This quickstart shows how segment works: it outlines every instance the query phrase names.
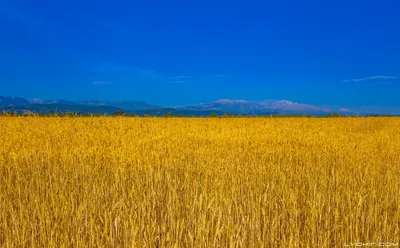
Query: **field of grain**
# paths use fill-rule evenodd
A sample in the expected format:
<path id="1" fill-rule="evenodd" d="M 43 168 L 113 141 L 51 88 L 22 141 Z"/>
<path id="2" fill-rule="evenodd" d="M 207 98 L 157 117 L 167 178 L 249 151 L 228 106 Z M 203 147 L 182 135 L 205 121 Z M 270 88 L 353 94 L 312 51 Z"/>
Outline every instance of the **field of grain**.
<path id="1" fill-rule="evenodd" d="M 0 247 L 341 247 L 359 242 L 400 242 L 400 118 L 153 118 L 130 118 L 94 117 L 90 118 L 32 117 L 0 117 Z"/>

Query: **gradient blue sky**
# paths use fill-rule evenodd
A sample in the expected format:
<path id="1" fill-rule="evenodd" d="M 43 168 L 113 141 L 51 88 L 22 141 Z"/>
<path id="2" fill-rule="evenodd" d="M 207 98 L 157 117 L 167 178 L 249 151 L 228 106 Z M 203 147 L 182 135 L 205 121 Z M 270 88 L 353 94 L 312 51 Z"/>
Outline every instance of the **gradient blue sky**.
<path id="1" fill-rule="evenodd" d="M 149 1 L 86 1 L 0 0 L 0 95 L 48 99 L 62 99 L 142 100 L 155 104 L 171 105 L 214 101 L 222 98 L 254 100 L 286 100 L 323 106 L 372 109 L 379 108 L 395 110 L 400 108 L 400 0 L 364 1 L 341 0 L 329 1 L 313 0 L 291 1 L 285 0 L 265 1 Z"/>

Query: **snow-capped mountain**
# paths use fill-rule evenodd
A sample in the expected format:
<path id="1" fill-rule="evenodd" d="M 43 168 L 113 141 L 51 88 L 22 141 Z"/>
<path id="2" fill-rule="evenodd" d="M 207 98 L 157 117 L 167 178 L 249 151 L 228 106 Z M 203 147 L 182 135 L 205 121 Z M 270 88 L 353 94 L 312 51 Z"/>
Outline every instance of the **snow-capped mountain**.
<path id="1" fill-rule="evenodd" d="M 322 107 L 312 105 L 293 102 L 286 100 L 275 101 L 269 102 L 266 101 L 254 102 L 243 100 L 235 100 L 224 99 L 209 103 L 204 103 L 192 105 L 181 106 L 178 108 L 185 110 L 194 110 L 199 111 L 210 110 L 228 112 L 239 114 L 304 114 L 325 114 L 331 112 L 332 110 Z"/>

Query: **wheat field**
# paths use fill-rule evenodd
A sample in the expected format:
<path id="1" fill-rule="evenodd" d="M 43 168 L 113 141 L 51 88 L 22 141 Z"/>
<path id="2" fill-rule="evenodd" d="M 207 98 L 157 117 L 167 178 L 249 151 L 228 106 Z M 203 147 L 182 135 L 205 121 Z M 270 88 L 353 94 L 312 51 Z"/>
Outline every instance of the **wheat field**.
<path id="1" fill-rule="evenodd" d="M 358 242 L 400 242 L 400 118 L 140 118 L 110 117 L 0 117 L 0 247 L 335 247 L 354 246 Z"/>

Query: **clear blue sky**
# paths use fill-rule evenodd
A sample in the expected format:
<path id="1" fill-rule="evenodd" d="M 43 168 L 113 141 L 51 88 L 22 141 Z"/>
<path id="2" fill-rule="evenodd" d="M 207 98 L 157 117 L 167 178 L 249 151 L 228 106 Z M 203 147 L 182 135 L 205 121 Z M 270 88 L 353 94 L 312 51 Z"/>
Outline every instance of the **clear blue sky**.
<path id="1" fill-rule="evenodd" d="M 400 109 L 400 0 L 377 1 L 364 0 L 360 1 L 347 0 L 323 1 L 319 0 L 233 1 L 150 1 L 107 1 L 103 0 L 89 1 L 0 0 L 0 95 L 16 95 L 29 98 L 60 99 L 144 100 L 150 103 L 171 105 L 214 101 L 222 98 L 254 100 L 289 100 L 297 102 L 326 106 Z"/>

